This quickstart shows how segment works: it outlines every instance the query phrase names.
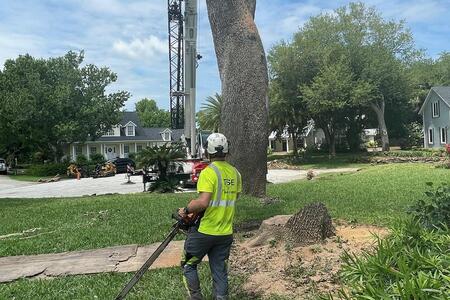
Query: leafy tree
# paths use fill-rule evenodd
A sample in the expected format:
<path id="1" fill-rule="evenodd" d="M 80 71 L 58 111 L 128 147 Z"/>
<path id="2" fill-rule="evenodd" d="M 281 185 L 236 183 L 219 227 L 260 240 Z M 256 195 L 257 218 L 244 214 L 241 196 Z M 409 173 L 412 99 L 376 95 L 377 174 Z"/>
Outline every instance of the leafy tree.
<path id="1" fill-rule="evenodd" d="M 159 109 L 155 100 L 151 99 L 144 98 L 136 103 L 135 106 L 137 112 L 142 126 L 147 127 L 171 127 L 170 112 L 163 109 Z"/>
<path id="2" fill-rule="evenodd" d="M 414 62 L 408 70 L 408 76 L 411 78 L 413 87 L 413 94 L 411 98 L 411 103 L 414 107 L 416 112 L 418 112 L 432 86 L 446 86 L 450 85 L 450 52 L 444 52 L 435 60 L 428 58 L 423 58 Z M 416 114 L 419 122 L 422 119 Z"/>
<path id="3" fill-rule="evenodd" d="M 329 148 L 330 155 L 335 157 L 336 151 L 336 134 L 344 129 L 346 115 L 345 113 L 348 108 L 353 108 L 360 98 L 365 98 L 371 91 L 372 87 L 366 82 L 353 80 L 353 75 L 344 63 L 340 62 L 333 65 L 325 66 L 314 79 L 311 85 L 306 85 L 301 88 L 307 104 L 308 110 L 315 121 L 324 132 Z"/>
<path id="4" fill-rule="evenodd" d="M 256 0 L 236 1 L 224 1 L 206 0 L 207 6 L 217 58 L 222 87 L 223 104 L 221 114 L 221 130 L 229 139 L 232 145 L 229 160 L 241 172 L 243 180 L 243 193 L 255 196 L 265 196 L 266 189 L 268 130 L 268 77 L 266 57 L 261 39 L 254 21 Z"/>
<path id="5" fill-rule="evenodd" d="M 201 109 L 197 115 L 199 124 L 201 129 L 206 130 L 211 130 L 214 132 L 219 132 L 220 128 L 220 123 L 222 104 L 223 100 L 220 94 L 216 93 L 214 96 L 210 96 L 206 98 L 206 103 L 202 105 Z"/>
<path id="6" fill-rule="evenodd" d="M 293 154 L 297 155 L 298 151 L 297 143 L 303 129 L 306 125 L 308 120 L 306 105 L 302 99 L 300 91 L 297 87 L 309 81 L 305 77 L 306 73 L 302 72 L 302 62 L 297 59 L 295 49 L 286 43 L 282 43 L 272 48 L 268 56 L 269 66 L 269 72 L 271 80 L 269 94 L 269 121 L 270 129 L 281 135 L 287 126 L 288 133 L 293 137 Z"/>
<path id="7" fill-rule="evenodd" d="M 11 59 L 6 61 L 0 75 L 0 144 L 8 155 L 18 156 L 28 159 L 33 152 L 41 152 L 43 159 L 53 158 L 58 159 L 63 155 L 63 144 L 77 141 L 83 142 L 89 139 L 94 139 L 100 136 L 120 120 L 120 109 L 129 97 L 129 93 L 121 91 L 116 93 L 106 94 L 105 90 L 108 85 L 117 80 L 117 75 L 106 68 L 99 68 L 93 65 L 81 66 L 84 56 L 83 52 L 79 53 L 69 52 L 61 57 L 46 59 L 36 59 L 29 55 L 20 56 L 16 59 Z"/>
<path id="8" fill-rule="evenodd" d="M 287 48 L 294 52 L 283 68 L 285 72 L 278 72 L 279 76 L 275 83 L 292 81 L 293 84 L 283 84 L 283 92 L 302 98 L 302 89 L 296 95 L 293 91 L 296 82 L 299 86 L 312 85 L 312 80 L 326 67 L 332 66 L 341 61 L 347 65 L 354 79 L 370 85 L 371 94 L 354 100 L 360 101 L 343 113 L 347 115 L 346 121 L 347 133 L 358 136 L 360 132 L 354 129 L 355 119 L 359 128 L 363 116 L 370 109 L 376 117 L 376 121 L 382 133 L 383 147 L 386 151 L 389 147 L 388 126 L 397 126 L 406 120 L 411 109 L 409 102 L 411 95 L 411 85 L 407 76 L 406 67 L 413 60 L 417 58 L 419 53 L 415 49 L 411 34 L 402 22 L 385 21 L 374 8 L 369 8 L 361 3 L 350 3 L 349 5 L 339 8 L 332 14 L 322 14 L 311 18 L 294 36 L 293 41 L 289 44 L 282 43 L 274 48 L 279 60 L 281 56 L 279 49 Z M 306 117 L 314 113 L 302 111 Z M 286 111 L 292 107 L 288 105 Z M 291 75 L 289 69 L 293 70 Z"/>

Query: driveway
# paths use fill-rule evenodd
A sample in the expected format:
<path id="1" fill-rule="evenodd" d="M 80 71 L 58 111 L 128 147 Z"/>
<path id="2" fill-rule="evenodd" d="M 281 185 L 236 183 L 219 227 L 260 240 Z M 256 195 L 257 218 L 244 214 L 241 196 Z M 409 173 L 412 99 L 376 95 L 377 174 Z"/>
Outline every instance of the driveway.
<path id="1" fill-rule="evenodd" d="M 63 180 L 51 183 L 25 183 L 9 179 L 4 186 L 0 183 L 0 198 L 37 198 L 70 197 L 75 197 L 89 195 L 98 195 L 114 193 L 123 194 L 143 192 L 142 176 L 132 176 L 130 180 L 136 184 L 124 184 L 128 181 L 123 173 L 112 177 L 92 179 L 94 178 L 83 178 L 79 180 L 73 179 Z"/>
<path id="2" fill-rule="evenodd" d="M 37 184 L 36 183 L 23 181 L 14 180 L 12 179 L 8 176 L 4 175 L 0 175 L 0 193 L 9 189 L 11 189 L 28 186 L 33 185 Z"/>
<path id="3" fill-rule="evenodd" d="M 121 194 L 139 193 L 143 191 L 142 176 L 132 176 L 131 180 L 135 184 L 126 184 L 127 180 L 125 174 L 120 174 L 113 177 L 99 178 L 95 179 L 91 178 L 85 178 L 78 180 L 73 179 L 50 183 L 33 183 L 17 181 L 11 179 L 6 176 L 0 176 L 0 198 L 43 198 L 66 197 L 78 197 L 88 195 Z M 307 170 L 295 170 L 277 169 L 268 171 L 267 181 L 274 183 L 282 183 L 306 178 Z M 327 173 L 356 172 L 357 168 L 340 168 L 338 169 L 323 169 L 313 170 L 316 175 Z M 183 192 L 194 192 L 196 189 L 184 189 Z"/>
<path id="4" fill-rule="evenodd" d="M 292 181 L 297 180 L 305 179 L 309 170 L 302 170 L 280 169 L 272 169 L 268 171 L 267 180 L 272 183 L 278 184 L 279 183 L 283 183 Z M 313 172 L 316 176 L 327 173 L 336 173 L 351 172 L 355 172 L 360 169 L 354 168 L 336 168 L 334 169 L 313 169 Z"/>

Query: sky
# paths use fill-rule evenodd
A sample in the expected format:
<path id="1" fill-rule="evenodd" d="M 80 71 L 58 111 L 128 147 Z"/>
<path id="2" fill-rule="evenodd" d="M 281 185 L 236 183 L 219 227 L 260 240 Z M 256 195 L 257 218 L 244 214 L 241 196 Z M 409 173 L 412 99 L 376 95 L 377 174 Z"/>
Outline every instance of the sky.
<path id="1" fill-rule="evenodd" d="M 109 87 L 108 91 L 127 90 L 132 96 L 125 105 L 128 111 L 134 110 L 135 102 L 145 97 L 155 99 L 160 107 L 168 110 L 169 104 L 168 43 L 167 22 L 167 0 L 0 0 L 0 68 L 6 60 L 28 53 L 33 56 L 46 58 L 63 55 L 70 50 L 76 51 L 85 50 L 85 63 L 108 67 L 118 75 L 118 80 Z M 405 20 L 412 32 L 418 48 L 424 49 L 429 56 L 436 58 L 442 51 L 450 51 L 450 0 L 369 0 L 361 2 L 377 8 L 385 19 Z M 338 7 L 348 4 L 349 1 L 337 0 L 257 0 L 256 22 L 266 51 L 282 40 L 290 40 L 293 34 L 312 16 L 322 13 L 331 12 Z M 203 57 L 197 70 L 197 110 L 201 107 L 207 96 L 220 92 L 220 83 L 212 38 L 207 13 L 205 0 L 199 0 L 199 18 L 198 51 Z"/>

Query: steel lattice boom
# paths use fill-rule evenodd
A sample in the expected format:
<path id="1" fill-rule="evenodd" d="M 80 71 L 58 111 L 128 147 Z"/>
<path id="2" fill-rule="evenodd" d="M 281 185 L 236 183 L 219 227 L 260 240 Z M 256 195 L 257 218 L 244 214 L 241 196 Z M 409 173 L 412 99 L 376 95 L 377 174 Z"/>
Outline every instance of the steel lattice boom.
<path id="1" fill-rule="evenodd" d="M 182 0 L 168 0 L 168 20 L 169 42 L 169 61 L 170 83 L 170 103 L 171 125 L 173 129 L 177 129 L 184 128 L 184 77 L 184 68 L 183 53 L 184 49 L 183 36 L 184 35 L 183 28 Z"/>

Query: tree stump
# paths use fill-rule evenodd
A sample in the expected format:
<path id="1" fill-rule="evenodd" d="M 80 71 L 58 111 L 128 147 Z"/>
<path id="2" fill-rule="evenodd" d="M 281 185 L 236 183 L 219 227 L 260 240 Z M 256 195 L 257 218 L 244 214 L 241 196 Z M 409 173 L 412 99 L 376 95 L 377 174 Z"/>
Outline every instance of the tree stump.
<path id="1" fill-rule="evenodd" d="M 306 206 L 288 220 L 285 226 L 286 234 L 286 239 L 295 244 L 301 246 L 312 244 L 323 241 L 327 238 L 334 236 L 336 231 L 334 227 L 330 216 L 326 207 L 323 203 L 318 202 L 316 203 L 312 203 Z"/>
<path id="2" fill-rule="evenodd" d="M 249 242 L 249 247 L 255 247 L 263 245 L 271 241 L 278 241 L 283 240 L 293 244 L 295 246 L 304 246 L 317 243 L 322 242 L 327 238 L 334 236 L 336 231 L 334 227 L 330 216 L 326 207 L 323 203 L 313 203 L 306 206 L 296 214 L 292 215 L 278 215 L 263 221 L 255 238 Z"/>

